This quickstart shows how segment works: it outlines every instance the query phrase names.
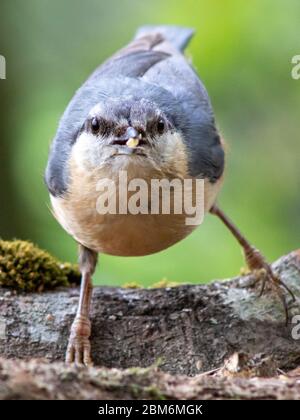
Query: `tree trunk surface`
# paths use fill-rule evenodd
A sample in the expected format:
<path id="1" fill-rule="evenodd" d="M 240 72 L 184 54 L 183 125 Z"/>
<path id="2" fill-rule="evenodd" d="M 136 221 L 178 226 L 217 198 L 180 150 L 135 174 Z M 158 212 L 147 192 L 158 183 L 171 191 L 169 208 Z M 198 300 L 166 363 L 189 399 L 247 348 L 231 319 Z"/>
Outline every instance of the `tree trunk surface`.
<path id="1" fill-rule="evenodd" d="M 294 373 L 292 379 L 282 374 L 300 365 L 300 326 L 300 287 L 300 250 L 288 254 L 273 264 L 273 268 L 294 293 L 297 301 L 290 305 L 290 323 L 286 326 L 282 303 L 273 290 L 267 290 L 262 296 L 258 296 L 261 285 L 252 274 L 204 285 L 185 285 L 176 287 L 153 289 L 134 289 L 95 287 L 92 304 L 92 351 L 94 364 L 102 368 L 83 369 L 67 367 L 62 363 L 50 363 L 64 360 L 70 327 L 75 315 L 79 296 L 78 288 L 59 289 L 55 291 L 32 294 L 19 294 L 7 289 L 0 289 L 0 357 L 0 398 L 28 397 L 45 398 L 153 398 L 161 396 L 165 398 L 281 398 L 300 398 L 300 375 Z M 13 361 L 7 359 L 42 359 L 47 360 Z M 142 367 L 149 369 L 122 369 Z M 30 387 L 25 386 L 26 381 L 30 382 Z M 211 373 L 203 373 L 217 369 Z"/>

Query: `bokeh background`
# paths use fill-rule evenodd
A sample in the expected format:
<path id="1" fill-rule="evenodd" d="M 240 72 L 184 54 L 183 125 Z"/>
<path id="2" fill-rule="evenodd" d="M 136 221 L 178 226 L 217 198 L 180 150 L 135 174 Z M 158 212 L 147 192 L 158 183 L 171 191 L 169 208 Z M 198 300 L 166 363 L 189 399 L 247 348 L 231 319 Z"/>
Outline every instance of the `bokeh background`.
<path id="1" fill-rule="evenodd" d="M 186 53 L 191 56 L 210 94 L 219 126 L 229 146 L 226 181 L 219 199 L 220 204 L 248 236 L 271 260 L 300 246 L 300 82 L 291 78 L 291 58 L 300 52 L 300 0 L 253 0 L 249 2 L 234 0 L 62 0 L 0 0 L 0 53 L 7 59 L 7 80 L 0 80 L 0 236 L 7 239 L 18 238 L 31 240 L 63 260 L 76 261 L 76 244 L 59 226 L 50 213 L 48 195 L 42 179 L 50 142 L 55 133 L 59 117 L 75 91 L 99 63 L 130 40 L 138 26 L 151 23 L 168 23 L 194 27 L 198 31 Z M 224 226 L 212 216 L 207 216 L 203 225 L 187 239 L 164 252 L 143 258 L 120 258 L 102 255 L 95 279 L 96 283 L 116 285 L 134 281 L 147 285 L 165 278 L 171 281 L 202 283 L 212 279 L 235 275 L 244 264 L 239 247 Z"/>

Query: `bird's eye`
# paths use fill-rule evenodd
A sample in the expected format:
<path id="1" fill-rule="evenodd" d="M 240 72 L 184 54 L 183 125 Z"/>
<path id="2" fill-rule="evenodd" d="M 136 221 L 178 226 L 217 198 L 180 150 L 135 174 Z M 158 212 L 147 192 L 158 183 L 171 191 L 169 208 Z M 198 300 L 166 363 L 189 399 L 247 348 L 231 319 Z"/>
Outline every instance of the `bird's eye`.
<path id="1" fill-rule="evenodd" d="M 157 130 L 159 134 L 162 134 L 164 132 L 165 128 L 165 123 L 163 119 L 159 119 L 161 120 L 158 120 L 157 125 Z"/>
<path id="2" fill-rule="evenodd" d="M 99 121 L 95 116 L 93 119 L 92 117 L 91 123 L 91 127 L 93 132 L 96 133 L 98 132 L 100 127 Z"/>

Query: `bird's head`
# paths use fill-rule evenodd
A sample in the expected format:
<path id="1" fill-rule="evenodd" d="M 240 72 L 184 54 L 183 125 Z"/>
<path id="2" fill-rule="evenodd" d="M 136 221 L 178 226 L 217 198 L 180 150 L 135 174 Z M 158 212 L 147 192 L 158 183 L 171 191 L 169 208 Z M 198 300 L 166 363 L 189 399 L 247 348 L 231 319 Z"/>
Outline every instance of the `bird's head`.
<path id="1" fill-rule="evenodd" d="M 187 155 L 182 136 L 175 126 L 173 121 L 160 109 L 158 105 L 148 100 L 128 98 L 111 98 L 96 105 L 91 109 L 75 140 L 72 153 L 78 164 L 87 169 L 92 170 L 104 164 L 116 165 L 120 168 L 128 165 L 128 163 L 138 166 L 151 166 L 163 174 L 170 175 L 183 176 L 187 170 Z"/>

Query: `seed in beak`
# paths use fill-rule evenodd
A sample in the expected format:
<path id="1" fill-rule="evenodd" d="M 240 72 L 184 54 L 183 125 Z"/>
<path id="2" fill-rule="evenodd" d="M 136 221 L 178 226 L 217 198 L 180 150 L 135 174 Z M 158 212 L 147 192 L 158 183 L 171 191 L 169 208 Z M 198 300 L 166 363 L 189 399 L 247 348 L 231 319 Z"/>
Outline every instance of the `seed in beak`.
<path id="1" fill-rule="evenodd" d="M 130 148 L 134 148 L 137 147 L 139 143 L 139 139 L 137 138 L 129 138 L 127 142 L 126 141 L 126 145 Z"/>

